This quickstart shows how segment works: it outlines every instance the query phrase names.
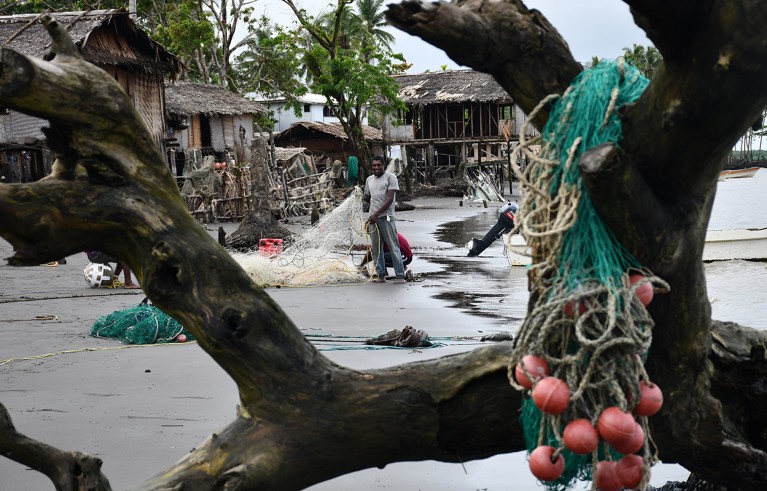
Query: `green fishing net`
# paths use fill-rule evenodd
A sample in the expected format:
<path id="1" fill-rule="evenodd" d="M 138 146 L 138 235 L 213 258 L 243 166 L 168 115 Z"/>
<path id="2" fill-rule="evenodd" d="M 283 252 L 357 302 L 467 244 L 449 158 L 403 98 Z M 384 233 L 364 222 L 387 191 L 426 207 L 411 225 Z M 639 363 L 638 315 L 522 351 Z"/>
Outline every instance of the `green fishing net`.
<path id="1" fill-rule="evenodd" d="M 95 337 L 117 339 L 126 344 L 149 344 L 178 342 L 178 335 L 183 334 L 188 342 L 194 340 L 193 335 L 185 329 L 174 319 L 152 305 L 142 303 L 135 307 L 115 312 L 101 317 L 95 322 L 90 334 Z"/>
<path id="2" fill-rule="evenodd" d="M 565 458 L 565 469 L 559 480 L 542 482 L 550 490 L 567 490 L 578 479 L 590 479 L 593 461 L 618 455 L 601 443 L 593 455 L 575 455 L 565 448 L 561 436 L 566 424 L 576 418 L 585 418 L 594 423 L 604 407 L 616 406 L 629 411 L 628 399 L 638 394 L 640 380 L 648 379 L 642 363 L 651 343 L 652 319 L 636 296 L 637 285 L 630 281 L 629 274 L 639 273 L 654 285 L 668 287 L 639 263 L 617 240 L 593 206 L 580 174 L 577 161 L 585 151 L 604 143 L 620 144 L 622 131 L 617 109 L 638 99 L 649 82 L 636 68 L 620 59 L 616 61 L 605 61 L 581 73 L 562 96 L 546 98 L 540 106 L 556 99 L 540 137 L 528 142 L 523 139 L 515 151 L 525 152 L 531 162 L 524 171 L 516 169 L 526 191 L 517 218 L 517 226 L 533 252 L 535 260 L 529 271 L 533 304 L 517 335 L 509 367 L 509 380 L 515 388 L 526 390 L 514 380 L 514 369 L 525 355 L 532 354 L 546 360 L 551 368 L 551 375 L 565 381 L 570 391 L 568 406 L 560 415 L 543 414 L 529 398 L 525 400 L 520 416 L 528 452 L 543 444 L 553 446 Z M 643 445 L 645 462 L 653 461 L 649 443 Z M 645 417 L 639 419 L 645 434 L 649 435 Z M 531 151 L 535 143 L 540 143 L 540 152 Z"/>

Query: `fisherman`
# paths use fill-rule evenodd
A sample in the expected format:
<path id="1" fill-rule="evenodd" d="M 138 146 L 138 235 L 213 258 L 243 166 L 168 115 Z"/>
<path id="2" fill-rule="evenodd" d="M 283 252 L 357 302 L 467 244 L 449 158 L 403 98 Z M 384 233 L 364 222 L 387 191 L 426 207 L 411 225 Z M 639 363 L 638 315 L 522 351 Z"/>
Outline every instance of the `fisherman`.
<path id="1" fill-rule="evenodd" d="M 399 248 L 402 260 L 406 278 L 411 277 L 412 273 L 407 266 L 412 262 L 413 254 L 409 244 L 405 237 L 401 233 L 397 233 Z M 363 258 L 359 268 L 362 273 L 367 274 L 367 265 L 372 259 L 371 251 L 369 249 Z M 385 266 L 388 268 L 393 266 L 391 254 L 386 244 L 384 242 L 384 254 Z"/>
<path id="2" fill-rule="evenodd" d="M 399 248 L 395 218 L 396 193 L 399 189 L 397 177 L 393 174 L 384 170 L 384 161 L 382 156 L 374 156 L 371 163 L 373 174 L 366 179 L 364 191 L 364 201 L 370 204 L 370 214 L 366 223 L 367 230 L 370 236 L 372 257 L 376 268 L 376 275 L 375 282 L 382 283 L 386 281 L 386 269 L 383 244 L 385 243 L 390 251 L 394 251 Z M 391 258 L 396 277 L 394 284 L 402 284 L 406 282 L 402 257 L 398 254 L 392 254 Z"/>

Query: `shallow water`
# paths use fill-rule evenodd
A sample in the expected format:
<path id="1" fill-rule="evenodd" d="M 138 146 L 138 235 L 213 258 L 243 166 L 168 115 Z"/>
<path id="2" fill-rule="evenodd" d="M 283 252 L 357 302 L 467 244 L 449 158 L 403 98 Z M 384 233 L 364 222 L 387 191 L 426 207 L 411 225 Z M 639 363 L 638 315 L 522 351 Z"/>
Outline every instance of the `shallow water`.
<path id="1" fill-rule="evenodd" d="M 464 246 L 473 237 L 480 238 L 496 223 L 498 206 L 491 206 L 486 212 L 464 220 L 448 223 L 439 227 L 435 234 L 439 240 L 454 245 L 453 249 L 439 251 L 428 259 L 443 265 L 445 272 L 440 274 L 446 281 L 455 284 L 452 292 L 439 294 L 439 298 L 449 300 L 453 306 L 479 316 L 497 318 L 500 324 L 515 332 L 527 312 L 527 281 L 525 268 L 508 266 L 501 239 L 495 242 L 476 258 L 465 257 L 467 251 Z M 732 321 L 758 329 L 767 329 L 767 262 L 734 260 L 707 263 L 705 267 L 708 293 L 714 319 Z M 719 183 L 708 229 L 717 230 L 740 228 L 767 228 L 767 169 L 762 169 L 752 178 L 731 179 Z"/>

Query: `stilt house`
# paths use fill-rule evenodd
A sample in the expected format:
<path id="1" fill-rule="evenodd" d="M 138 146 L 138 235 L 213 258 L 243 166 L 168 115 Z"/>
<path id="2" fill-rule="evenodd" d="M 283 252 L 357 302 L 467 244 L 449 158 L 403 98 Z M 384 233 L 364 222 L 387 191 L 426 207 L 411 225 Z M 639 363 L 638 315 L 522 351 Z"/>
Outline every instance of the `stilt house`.
<path id="1" fill-rule="evenodd" d="M 400 146 L 402 158 L 409 163 L 412 172 L 417 175 L 427 173 L 433 178 L 435 174 L 452 173 L 464 166 L 470 166 L 507 163 L 509 152 L 519 139 L 519 135 L 526 116 L 491 75 L 471 70 L 451 70 L 393 77 L 401 87 L 399 95 L 407 107 L 405 111 L 384 118 L 382 127 L 384 142 L 387 146 Z"/>

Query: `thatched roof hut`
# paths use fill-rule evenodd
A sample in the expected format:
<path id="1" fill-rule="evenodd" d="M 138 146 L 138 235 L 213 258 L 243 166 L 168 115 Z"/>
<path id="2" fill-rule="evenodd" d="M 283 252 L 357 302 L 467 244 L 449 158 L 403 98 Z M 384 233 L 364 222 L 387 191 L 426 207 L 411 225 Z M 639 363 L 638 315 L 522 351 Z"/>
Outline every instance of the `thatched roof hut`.
<path id="1" fill-rule="evenodd" d="M 265 106 L 247 99 L 229 90 L 225 86 L 188 82 L 165 83 L 166 113 L 171 115 L 188 116 L 195 114 L 204 114 L 208 116 L 219 115 L 264 114 L 268 111 Z"/>
<path id="2" fill-rule="evenodd" d="M 184 68 L 183 63 L 160 44 L 150 38 L 147 33 L 137 26 L 125 9 L 111 9 L 74 12 L 59 12 L 52 14 L 66 28 L 85 60 L 98 65 L 128 67 L 135 72 L 145 72 L 175 78 Z M 24 15 L 0 16 L 0 38 L 6 47 L 28 55 L 48 60 L 52 58 L 50 37 L 41 23 L 35 21 L 39 14 L 26 14 Z M 111 31 L 112 36 L 104 35 L 104 31 Z"/>
<path id="3" fill-rule="evenodd" d="M 322 167 L 328 165 L 335 160 L 346 162 L 353 151 L 348 138 L 340 122 L 299 122 L 291 125 L 289 129 L 283 131 L 274 136 L 275 144 L 282 147 L 303 147 L 316 158 L 316 162 Z M 380 154 L 383 139 L 381 130 L 364 124 L 362 128 L 363 134 L 369 146 Z"/>
<path id="4" fill-rule="evenodd" d="M 398 75 L 393 78 L 401 87 L 399 95 L 405 104 L 415 106 L 456 102 L 512 102 L 510 95 L 499 85 L 491 75 L 471 70 L 449 70 L 451 71 L 432 72 L 410 75 Z"/>
<path id="5" fill-rule="evenodd" d="M 299 122 L 293 124 L 290 128 L 282 132 L 275 136 L 275 141 L 281 141 L 301 139 L 324 138 L 330 137 L 345 141 L 349 139 L 341 123 L 331 122 L 327 123 L 323 122 Z M 382 142 L 382 135 L 381 130 L 363 124 L 362 129 L 364 137 L 369 143 L 374 142 Z"/>

